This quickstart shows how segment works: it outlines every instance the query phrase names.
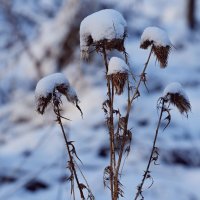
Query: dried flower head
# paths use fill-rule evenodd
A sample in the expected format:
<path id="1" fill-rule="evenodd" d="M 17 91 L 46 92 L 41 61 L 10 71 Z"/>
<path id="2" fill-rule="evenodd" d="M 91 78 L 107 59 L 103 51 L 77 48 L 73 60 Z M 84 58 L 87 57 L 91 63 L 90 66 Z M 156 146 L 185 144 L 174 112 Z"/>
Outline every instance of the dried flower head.
<path id="1" fill-rule="evenodd" d="M 61 95 L 65 95 L 69 102 L 70 102 L 76 105 L 77 107 L 79 101 L 75 91 L 74 90 L 70 85 L 68 81 L 65 76 L 61 73 L 55 73 L 41 79 L 37 84 L 35 92 L 36 102 L 37 111 L 41 114 L 44 114 L 45 110 L 50 103 L 53 102 L 55 106 L 56 103 L 58 106 L 61 102 L 60 97 L 61 99 Z"/>
<path id="2" fill-rule="evenodd" d="M 80 26 L 80 39 L 81 57 L 84 59 L 88 59 L 89 55 L 89 47 L 93 46 L 97 52 L 102 51 L 102 47 L 108 50 L 112 50 L 115 49 L 121 52 L 125 52 L 124 43 L 127 33 L 127 24 L 125 20 L 121 14 L 117 11 L 112 9 L 106 9 L 94 13 L 90 15 L 83 19 Z"/>
<path id="3" fill-rule="evenodd" d="M 180 83 L 175 82 L 170 84 L 165 88 L 163 95 L 163 98 L 165 101 L 170 103 L 177 107 L 181 114 L 186 113 L 187 116 L 189 114 L 187 113 L 191 110 L 191 106 L 188 97 L 182 87 Z"/>
<path id="4" fill-rule="evenodd" d="M 46 97 L 42 96 L 38 97 L 36 103 L 37 101 L 37 112 L 41 114 L 44 114 L 45 110 L 50 102 L 51 102 L 52 98 L 52 95 L 49 93 Z"/>
<path id="5" fill-rule="evenodd" d="M 152 46 L 152 50 L 156 58 L 159 62 L 161 68 L 165 68 L 167 66 L 168 62 L 168 58 L 171 48 L 172 45 L 168 36 L 166 32 L 163 30 L 157 27 L 149 27 L 145 29 L 141 37 L 140 49 L 141 48 L 146 49 L 150 46 Z"/>
<path id="6" fill-rule="evenodd" d="M 128 67 L 124 60 L 123 60 L 120 58 L 116 57 L 112 57 L 109 62 L 107 76 L 108 79 L 111 80 L 113 85 L 115 89 L 116 94 L 121 95 L 123 93 L 124 87 L 128 79 Z"/>

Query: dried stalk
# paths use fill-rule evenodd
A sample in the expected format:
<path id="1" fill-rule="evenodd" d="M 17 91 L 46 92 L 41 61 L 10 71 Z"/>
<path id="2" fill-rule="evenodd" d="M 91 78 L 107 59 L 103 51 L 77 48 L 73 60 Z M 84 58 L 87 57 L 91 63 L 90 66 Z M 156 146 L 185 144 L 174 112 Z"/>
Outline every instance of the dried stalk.
<path id="1" fill-rule="evenodd" d="M 119 192 L 122 191 L 119 186 L 121 185 L 119 181 L 119 172 L 123 156 L 123 154 L 125 150 L 126 142 L 127 142 L 126 138 L 128 130 L 128 122 L 131 109 L 134 100 L 139 96 L 140 96 L 139 92 L 139 88 L 142 82 L 144 82 L 145 74 L 148 65 L 153 51 L 152 47 L 146 62 L 143 70 L 140 76 L 140 78 L 135 89 L 135 91 L 132 98 L 130 93 L 131 89 L 131 88 L 128 82 L 128 90 L 127 109 L 126 114 L 124 119 L 124 123 L 122 139 L 122 143 L 120 147 L 119 153 L 117 161 L 116 162 L 115 151 L 115 146 L 114 139 L 115 135 L 114 130 L 114 118 L 113 114 L 114 108 L 113 109 L 114 95 L 114 87 L 112 82 L 112 78 L 111 80 L 107 78 L 108 98 L 109 115 L 108 118 L 108 125 L 110 140 L 110 184 L 111 196 L 112 200 L 118 200 L 119 194 L 123 194 Z M 106 69 L 106 73 L 108 70 L 108 63 L 107 59 L 106 48 L 104 47 L 103 46 L 102 51 L 104 62 Z M 120 118 L 119 117 L 118 125 L 118 127 L 120 122 Z M 119 133 L 119 129 L 118 128 L 117 133 L 118 134 Z"/>
<path id="2" fill-rule="evenodd" d="M 111 197 L 113 200 L 114 194 L 114 185 L 113 178 L 115 166 L 115 155 L 114 138 L 114 125 L 113 108 L 114 93 L 114 89 L 115 88 L 111 87 L 111 83 L 109 79 L 107 79 L 107 83 L 108 93 L 107 93 L 109 100 L 109 114 L 108 125 L 110 140 L 110 183 Z M 108 63 L 107 58 L 106 49 L 104 46 L 102 50 L 104 61 L 104 62 L 106 69 L 106 74 L 108 71 Z"/>
<path id="3" fill-rule="evenodd" d="M 126 139 L 125 137 L 128 130 L 128 122 L 131 109 L 133 102 L 139 95 L 139 88 L 142 82 L 145 75 L 146 70 L 148 65 L 153 51 L 151 47 L 151 50 L 149 54 L 148 58 L 146 62 L 143 70 L 140 76 L 140 78 L 137 85 L 134 93 L 132 97 L 130 95 L 130 86 L 128 82 L 128 92 L 127 107 L 127 111 L 125 117 L 125 125 L 123 135 L 123 140 L 119 155 L 118 161 L 116 167 L 114 178 L 114 182 L 115 188 L 116 188 L 120 187 L 118 186 L 119 180 L 118 182 L 119 170 L 121 165 L 122 157 L 123 159 L 124 148 L 126 143 Z M 115 192 L 114 200 L 117 200 L 118 198 L 118 194 L 116 193 Z"/>
<path id="4" fill-rule="evenodd" d="M 138 200 L 137 199 L 140 195 L 142 198 L 143 199 L 142 191 L 144 183 L 148 176 L 150 172 L 149 169 L 153 160 L 153 155 L 155 151 L 156 147 L 156 143 L 158 135 L 161 122 L 163 114 L 165 110 L 164 103 L 165 103 L 163 99 L 162 98 L 162 103 L 161 110 L 159 115 L 159 119 L 157 125 L 156 131 L 155 134 L 152 148 L 148 163 L 142 180 L 138 187 L 138 190 L 134 199 L 134 200 Z"/>
<path id="5" fill-rule="evenodd" d="M 69 146 L 69 143 L 64 129 L 61 118 L 60 109 L 58 104 L 57 106 L 54 102 L 54 113 L 55 113 L 57 117 L 57 121 L 61 128 L 63 135 L 66 145 L 69 158 L 70 162 L 69 160 L 73 173 L 73 174 L 75 178 L 80 194 L 81 199 L 84 200 L 85 200 L 85 198 L 81 187 L 81 183 L 79 181 L 75 166 L 73 156 Z M 73 191 L 73 195 L 75 198 L 75 195 Z"/>
<path id="6" fill-rule="evenodd" d="M 129 107 L 127 109 L 127 115 L 130 111 L 132 103 L 134 100 L 134 99 L 138 97 L 139 93 L 139 89 L 140 85 L 143 80 L 145 76 L 146 70 L 148 65 L 153 51 L 153 47 L 152 46 L 146 63 L 145 64 L 144 68 L 140 76 L 140 78 L 135 90 L 134 94 L 130 101 Z"/>

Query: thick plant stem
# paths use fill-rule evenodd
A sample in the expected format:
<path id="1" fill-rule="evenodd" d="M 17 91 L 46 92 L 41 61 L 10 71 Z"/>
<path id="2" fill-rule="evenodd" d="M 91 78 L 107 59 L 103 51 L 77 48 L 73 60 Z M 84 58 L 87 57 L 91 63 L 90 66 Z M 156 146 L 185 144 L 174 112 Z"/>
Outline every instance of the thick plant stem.
<path id="1" fill-rule="evenodd" d="M 115 155 L 114 138 L 114 125 L 113 108 L 114 90 L 112 86 L 111 88 L 111 83 L 109 79 L 106 78 L 107 82 L 108 93 L 107 93 L 109 100 L 109 118 L 107 123 L 108 125 L 110 140 L 110 184 L 111 196 L 112 200 L 113 200 L 115 190 L 114 185 L 114 179 L 115 161 Z M 103 48 L 103 54 L 104 62 L 106 69 L 106 75 L 108 71 L 108 64 L 106 50 L 107 49 Z"/>
<path id="2" fill-rule="evenodd" d="M 146 179 L 148 174 L 149 174 L 149 169 L 151 165 L 154 152 L 156 147 L 156 143 L 158 135 L 161 122 L 164 109 L 164 100 L 162 100 L 162 105 L 161 110 L 159 115 L 159 119 L 158 121 L 156 130 L 155 134 L 152 148 L 148 163 L 140 185 L 138 186 L 138 190 L 134 199 L 134 200 L 138 200 L 137 199 L 141 194 L 142 196 L 142 191 L 145 180 Z"/>
<path id="3" fill-rule="evenodd" d="M 80 184 L 76 170 L 74 164 L 74 162 L 72 154 L 70 150 L 69 143 L 66 135 L 65 132 L 61 119 L 60 110 L 58 106 L 56 106 L 57 114 L 56 113 L 57 117 L 57 120 L 61 128 L 63 135 L 66 145 L 69 157 L 71 167 L 76 181 L 80 194 L 81 199 L 84 200 L 85 200 L 85 198 L 83 192 L 81 188 L 81 184 Z"/>

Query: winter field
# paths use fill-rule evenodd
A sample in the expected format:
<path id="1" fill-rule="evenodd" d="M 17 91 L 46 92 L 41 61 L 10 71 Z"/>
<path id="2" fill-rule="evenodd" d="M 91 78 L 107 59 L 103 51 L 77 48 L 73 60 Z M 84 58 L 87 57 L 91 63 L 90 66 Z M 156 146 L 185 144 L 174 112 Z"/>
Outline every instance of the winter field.
<path id="1" fill-rule="evenodd" d="M 133 74 L 138 79 L 150 52 L 140 48 L 142 32 L 145 28 L 151 26 L 159 27 L 166 31 L 172 44 L 171 50 L 166 68 L 160 68 L 155 56 L 151 57 L 146 73 L 146 86 L 141 83 L 140 96 L 136 100 L 130 114 L 129 127 L 132 131 L 131 151 L 125 161 L 121 177 L 124 194 L 124 199 L 133 200 L 137 191 L 137 187 L 140 183 L 149 158 L 158 119 L 157 103 L 167 85 L 173 82 L 180 82 L 184 89 L 181 94 L 187 94 L 191 105 L 191 110 L 188 114 L 188 118 L 180 113 L 176 107 L 171 107 L 171 124 L 163 131 L 165 125 L 163 120 L 158 136 L 157 145 L 159 152 L 158 165 L 151 165 L 150 169 L 152 178 L 145 180 L 143 196 L 145 200 L 200 200 L 200 105 L 199 101 L 200 97 L 200 1 L 196 0 L 195 11 L 195 28 L 187 24 L 188 0 L 125 0 L 121 1 L 113 0 L 90 1 L 86 0 L 26 0 L 0 0 L 0 200 L 17 200 L 21 199 L 36 200 L 56 200 L 73 199 L 70 192 L 69 171 L 66 167 L 68 159 L 65 142 L 59 125 L 55 122 L 56 118 L 51 106 L 46 109 L 44 114 L 40 115 L 36 110 L 35 88 L 39 80 L 45 76 L 58 72 L 62 72 L 76 92 L 80 101 L 79 105 L 83 113 L 83 117 L 75 106 L 76 102 L 73 90 L 70 97 L 62 97 L 62 115 L 71 121 L 62 119 L 67 136 L 76 148 L 76 153 L 83 163 L 79 165 L 85 176 L 96 200 L 110 200 L 110 190 L 103 185 L 103 172 L 109 163 L 109 137 L 102 105 L 106 98 L 106 92 L 105 69 L 102 55 L 93 51 L 89 53 L 89 62 L 80 58 L 83 48 L 80 49 L 80 41 L 79 30 L 81 21 L 87 16 L 102 9 L 114 9 L 120 12 L 127 22 L 127 37 L 125 41 L 125 47 L 128 54 L 128 60 Z M 87 22 L 83 30 L 84 34 L 95 31 L 97 41 L 101 35 L 100 18 L 96 17 L 91 23 Z M 115 99 L 115 106 L 125 112 L 127 92 Z M 54 84 L 68 83 L 64 78 L 57 77 Z M 125 22 L 120 18 L 115 18 L 117 23 L 126 26 Z M 75 187 L 76 199 L 80 199 L 77 186 Z M 119 56 L 118 52 L 114 51 L 110 55 Z M 52 86 L 42 85 L 52 91 Z M 114 27 L 120 33 L 122 27 Z M 165 45 L 171 44 L 165 37 Z M 82 37 L 81 48 L 85 45 Z M 155 37 L 152 32 L 148 37 Z M 40 85 L 39 93 L 43 92 Z M 106 16 L 101 16 L 106 21 Z M 178 85 L 175 90 L 179 90 Z"/>

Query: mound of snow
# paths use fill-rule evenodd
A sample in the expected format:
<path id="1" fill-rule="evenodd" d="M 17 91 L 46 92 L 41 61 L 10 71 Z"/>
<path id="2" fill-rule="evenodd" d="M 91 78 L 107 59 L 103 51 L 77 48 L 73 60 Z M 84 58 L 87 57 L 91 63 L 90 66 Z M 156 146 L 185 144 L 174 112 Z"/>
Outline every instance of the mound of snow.
<path id="1" fill-rule="evenodd" d="M 128 67 L 124 60 L 120 58 L 116 57 L 112 57 L 109 62 L 107 75 L 115 74 L 120 72 L 124 72 L 128 71 Z"/>
<path id="2" fill-rule="evenodd" d="M 100 41 L 105 39 L 109 40 L 116 39 L 121 39 L 123 38 L 126 31 L 127 24 L 125 20 L 121 14 L 117 11 L 112 9 L 105 9 L 100 11 L 99 11 L 92 14 L 83 19 L 80 26 L 80 43 L 81 49 L 88 49 L 88 42 L 89 38 L 93 40 L 93 42 L 95 42 Z"/>
<path id="3" fill-rule="evenodd" d="M 41 79 L 37 84 L 35 91 L 35 95 L 36 99 L 40 98 L 42 95 L 42 97 L 46 97 L 49 95 L 47 94 L 53 93 L 53 91 L 55 87 L 63 84 L 64 85 L 68 87 L 70 87 L 69 81 L 67 79 L 64 75 L 65 74 L 59 73 L 55 73 L 50 75 L 49 75 Z"/>
<path id="4" fill-rule="evenodd" d="M 141 37 L 140 43 L 141 45 L 145 43 L 144 42 L 148 41 L 152 43 L 156 46 L 161 46 L 165 47 L 167 46 L 171 46 L 171 42 L 169 38 L 167 33 L 162 29 L 157 27 L 147 27 L 143 32 L 143 33 Z"/>

